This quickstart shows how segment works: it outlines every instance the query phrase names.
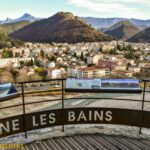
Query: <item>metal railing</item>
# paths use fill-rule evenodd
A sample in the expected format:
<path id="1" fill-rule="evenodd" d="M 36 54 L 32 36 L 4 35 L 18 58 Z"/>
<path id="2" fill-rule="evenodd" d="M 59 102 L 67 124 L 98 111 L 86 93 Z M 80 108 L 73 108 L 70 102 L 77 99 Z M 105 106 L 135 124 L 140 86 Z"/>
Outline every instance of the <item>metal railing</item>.
<path id="1" fill-rule="evenodd" d="M 23 130 L 25 134 L 26 139 L 27 138 L 26 121 L 26 114 L 27 116 L 26 107 L 28 105 L 37 104 L 41 103 L 57 101 L 61 101 L 62 105 L 61 104 L 62 115 L 65 108 L 64 101 L 68 101 L 73 99 L 76 100 L 86 99 L 90 99 L 101 100 L 99 99 L 107 100 L 111 100 L 118 101 L 116 100 L 123 101 L 131 101 L 141 103 L 140 115 L 140 119 L 139 134 L 143 133 L 141 132 L 143 125 L 144 112 L 144 108 L 145 102 L 150 103 L 150 101 L 146 100 L 145 99 L 146 93 L 150 91 L 146 90 L 146 84 L 149 83 L 150 83 L 150 80 L 143 80 L 139 82 L 143 82 L 142 94 L 142 98 L 141 100 L 131 99 L 118 98 L 114 98 L 108 97 L 110 98 L 92 97 L 80 97 L 66 98 L 65 95 L 66 95 L 65 90 L 65 83 L 66 79 L 51 79 L 49 80 L 42 80 L 38 81 L 24 82 L 19 83 L 20 86 L 21 84 L 21 91 L 20 95 L 22 98 L 22 103 L 20 104 L 13 105 L 2 107 L 0 107 L 0 110 L 2 110 L 10 108 L 14 108 L 20 106 L 22 106 L 23 114 L 22 113 L 23 125 Z M 59 82 L 60 88 L 58 89 L 49 90 L 39 91 L 25 92 L 25 84 L 40 83 L 50 82 L 54 82 L 55 81 Z M 25 102 L 25 99 L 26 95 L 31 94 L 40 93 L 44 93 L 49 92 L 61 92 L 59 93 L 61 97 L 62 98 L 54 99 L 48 99 L 39 101 L 31 102 Z M 64 131 L 64 124 L 62 124 L 62 131 Z"/>

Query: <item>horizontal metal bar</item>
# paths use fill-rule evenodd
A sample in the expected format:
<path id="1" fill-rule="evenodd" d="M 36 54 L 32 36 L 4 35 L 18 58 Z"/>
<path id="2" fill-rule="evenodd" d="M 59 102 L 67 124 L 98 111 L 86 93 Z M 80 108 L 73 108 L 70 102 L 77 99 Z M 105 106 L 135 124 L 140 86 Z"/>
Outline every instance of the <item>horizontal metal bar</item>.
<path id="1" fill-rule="evenodd" d="M 57 89 L 55 90 L 50 90 L 40 91 L 36 91 L 26 92 L 23 94 L 29 94 L 42 93 L 47 92 L 45 93 L 52 92 L 61 91 L 63 89 Z M 20 95 L 22 95 L 21 92 Z"/>
<path id="2" fill-rule="evenodd" d="M 25 103 L 25 105 L 29 105 L 39 103 L 50 102 L 57 101 L 61 101 L 63 99 L 54 99 L 52 100 L 46 100 L 35 102 Z"/>
<path id="3" fill-rule="evenodd" d="M 32 81 L 24 82 L 20 82 L 17 84 L 22 84 L 31 83 L 44 82 L 55 81 L 59 81 L 66 80 L 66 78 L 57 78 L 59 79 L 54 79 L 44 80 L 40 80 Z"/>
<path id="4" fill-rule="evenodd" d="M 97 99 L 102 100 L 102 99 L 105 100 L 109 100 L 124 101 L 130 101 L 141 102 L 142 100 L 127 99 L 123 99 L 113 98 L 91 98 L 93 97 L 89 98 L 82 97 L 80 98 L 65 98 L 64 101 L 72 100 L 75 99 L 73 100 L 87 99 L 92 99 L 99 100 Z M 28 105 L 40 103 L 49 102 L 60 101 L 63 99 L 53 99 L 51 100 L 47 100 L 39 101 L 35 102 L 25 103 L 25 105 Z M 6 109 L 15 107 L 20 106 L 22 106 L 22 104 L 17 104 L 19 105 L 16 105 L 5 107 L 0 108 L 1 109 Z M 146 101 L 144 102 L 150 103 L 150 101 Z"/>
<path id="5" fill-rule="evenodd" d="M 81 99 L 93 99 L 97 100 L 95 99 L 99 100 L 97 99 L 102 100 L 100 99 L 107 100 L 115 100 L 128 101 L 136 101 L 140 102 L 141 100 L 128 99 L 124 99 L 114 98 L 95 98 L 89 97 L 87 98 L 83 97 L 81 98 L 68 98 L 71 99 L 78 99 L 76 100 Z M 65 100 L 67 100 L 66 98 Z"/>
<path id="6" fill-rule="evenodd" d="M 13 105 L 5 107 L 1 107 L 0 109 L 6 109 L 15 107 L 22 106 L 22 104 L 17 104 L 19 105 Z"/>

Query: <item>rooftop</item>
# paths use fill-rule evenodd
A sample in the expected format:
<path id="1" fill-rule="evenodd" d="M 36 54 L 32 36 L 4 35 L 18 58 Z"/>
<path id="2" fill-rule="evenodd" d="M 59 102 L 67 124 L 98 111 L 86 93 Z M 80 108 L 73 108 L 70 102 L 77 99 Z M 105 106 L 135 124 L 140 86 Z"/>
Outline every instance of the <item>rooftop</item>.
<path id="1" fill-rule="evenodd" d="M 85 71 L 95 71 L 103 69 L 104 71 L 104 69 L 108 69 L 108 68 L 101 66 L 103 67 L 87 67 L 81 68 L 78 70 Z"/>

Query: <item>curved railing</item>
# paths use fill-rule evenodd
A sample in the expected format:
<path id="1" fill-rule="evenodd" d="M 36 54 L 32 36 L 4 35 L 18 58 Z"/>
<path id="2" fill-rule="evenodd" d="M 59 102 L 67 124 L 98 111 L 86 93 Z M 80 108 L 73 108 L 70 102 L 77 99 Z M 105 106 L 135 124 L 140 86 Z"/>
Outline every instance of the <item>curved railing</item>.
<path id="1" fill-rule="evenodd" d="M 55 126 L 62 126 L 63 131 L 65 125 L 77 124 L 110 124 L 123 125 L 139 127 L 139 133 L 141 133 L 142 127 L 146 128 L 150 128 L 150 111 L 144 111 L 144 106 L 145 102 L 150 104 L 150 101 L 145 100 L 145 93 L 150 91 L 146 90 L 146 83 L 150 82 L 149 80 L 142 80 L 144 86 L 142 92 L 143 95 L 141 100 L 132 99 L 104 97 L 105 98 L 97 97 L 78 97 L 66 98 L 65 95 L 65 84 L 64 84 L 66 79 L 53 79 L 49 80 L 41 81 L 23 82 L 19 84 L 21 88 L 20 96 L 22 97 L 22 103 L 19 104 L 0 107 L 0 110 L 10 109 L 13 108 L 22 107 L 23 114 L 6 118 L 0 119 L 0 137 L 3 137 L 24 132 L 27 138 L 27 131 L 29 131 Z M 137 103 L 141 103 L 141 110 L 123 109 L 118 108 L 90 107 L 69 108 L 65 108 L 64 101 L 69 101 L 73 99 L 75 100 L 88 99 L 93 99 L 97 100 L 104 99 L 102 100 L 125 101 L 131 101 Z M 45 90 L 41 91 L 41 90 L 29 92 L 25 92 L 24 88 L 25 84 L 49 82 L 55 82 L 56 80 L 62 88 L 57 89 Z M 41 111 L 29 113 L 25 110 L 28 105 L 50 102 L 54 102 L 55 101 L 61 101 L 61 107 L 60 109 Z M 60 92 L 62 98 L 52 99 L 48 99 L 32 102 L 25 102 L 25 96 L 38 93 L 43 93 L 55 92 Z M 7 100 L 2 101 L 8 101 Z"/>

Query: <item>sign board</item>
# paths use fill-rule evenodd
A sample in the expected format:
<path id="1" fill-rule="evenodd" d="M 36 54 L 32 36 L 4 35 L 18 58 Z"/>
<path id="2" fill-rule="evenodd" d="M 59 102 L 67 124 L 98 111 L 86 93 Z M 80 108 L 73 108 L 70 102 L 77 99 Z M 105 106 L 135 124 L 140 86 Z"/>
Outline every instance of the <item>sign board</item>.
<path id="1" fill-rule="evenodd" d="M 121 93 L 137 93 L 142 92 L 142 91 L 140 87 L 139 80 L 133 79 L 97 79 L 79 78 L 70 78 L 66 80 L 66 92 L 105 92 L 112 93 L 116 92 Z"/>
<path id="2" fill-rule="evenodd" d="M 8 84 L 0 84 L 0 101 L 9 99 L 13 97 L 19 96 L 19 94 L 16 89 L 11 83 L 6 83 Z"/>
<path id="3" fill-rule="evenodd" d="M 26 131 L 24 130 L 28 131 L 45 128 L 55 126 L 65 125 L 78 124 L 107 124 L 126 125 L 139 127 L 141 124 L 141 114 L 142 112 L 139 110 L 122 109 L 112 108 L 70 108 L 68 109 L 64 109 L 50 110 L 34 113 L 26 114 L 25 116 L 21 115 L 3 119 L 0 119 L 0 137 L 3 137 L 19 133 Z M 143 111 L 143 114 L 144 117 L 142 126 L 148 128 L 150 128 L 150 122 L 149 115 L 150 117 L 150 112 Z"/>

